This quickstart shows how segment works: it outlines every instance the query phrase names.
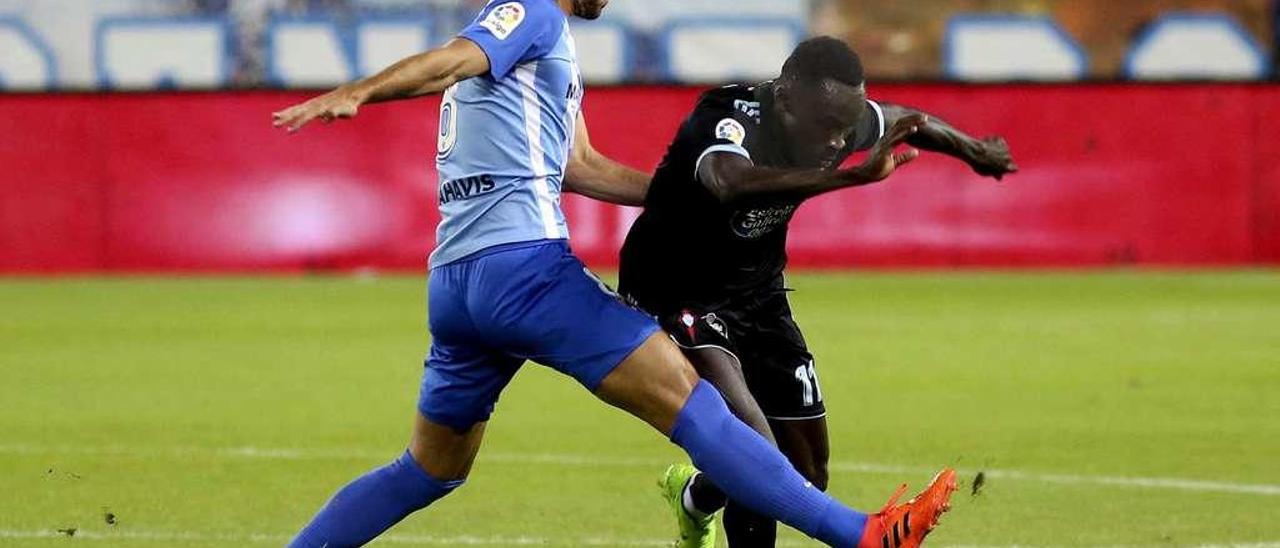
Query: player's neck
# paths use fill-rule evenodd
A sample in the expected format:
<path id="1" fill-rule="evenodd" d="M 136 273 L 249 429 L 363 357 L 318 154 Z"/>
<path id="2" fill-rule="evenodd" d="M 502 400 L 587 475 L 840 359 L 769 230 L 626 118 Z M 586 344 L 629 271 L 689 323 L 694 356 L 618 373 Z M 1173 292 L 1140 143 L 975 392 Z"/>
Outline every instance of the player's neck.
<path id="1" fill-rule="evenodd" d="M 556 0 L 558 7 L 564 12 L 566 16 L 573 16 L 573 0 Z"/>

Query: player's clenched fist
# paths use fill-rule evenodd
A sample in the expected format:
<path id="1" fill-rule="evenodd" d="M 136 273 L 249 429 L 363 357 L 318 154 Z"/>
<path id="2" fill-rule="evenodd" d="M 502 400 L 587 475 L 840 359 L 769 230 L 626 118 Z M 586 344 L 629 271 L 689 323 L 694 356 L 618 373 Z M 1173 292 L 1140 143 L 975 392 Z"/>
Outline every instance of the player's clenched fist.
<path id="1" fill-rule="evenodd" d="M 312 120 L 319 119 L 327 123 L 337 119 L 347 119 L 355 116 L 362 101 L 356 92 L 347 86 L 343 86 L 323 95 L 318 96 L 307 101 L 273 113 L 273 126 L 278 127 L 284 127 L 291 133 L 296 132 Z"/>
<path id="2" fill-rule="evenodd" d="M 1004 175 L 1017 172 L 1019 168 L 1013 160 L 1008 144 L 1003 138 L 996 136 L 989 136 L 980 140 L 980 149 L 970 163 L 974 171 L 980 175 L 1001 180 Z"/>

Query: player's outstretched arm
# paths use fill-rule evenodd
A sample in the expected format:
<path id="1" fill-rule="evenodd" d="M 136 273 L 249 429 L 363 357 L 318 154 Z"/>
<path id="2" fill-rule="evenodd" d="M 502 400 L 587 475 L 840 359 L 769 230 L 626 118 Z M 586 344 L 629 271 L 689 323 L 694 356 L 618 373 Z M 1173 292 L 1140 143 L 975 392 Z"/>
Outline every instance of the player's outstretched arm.
<path id="1" fill-rule="evenodd" d="M 1006 141 L 997 135 L 976 139 L 933 116 L 929 116 L 929 121 L 921 127 L 919 132 L 907 139 L 908 144 L 924 150 L 946 154 L 966 162 L 978 174 L 1000 180 L 1007 174 L 1018 172 L 1018 167 L 1014 161 Z M 923 114 L 919 111 L 898 105 L 881 103 L 886 121 L 889 125 L 907 116 Z"/>
<path id="2" fill-rule="evenodd" d="M 816 169 L 782 169 L 758 167 L 742 155 L 726 152 L 711 152 L 698 166 L 698 179 L 723 203 L 745 200 L 772 200 L 799 201 L 824 193 L 849 187 L 866 185 L 886 179 L 898 168 L 914 160 L 919 154 L 917 150 L 909 148 L 899 153 L 896 149 L 928 123 L 927 115 L 915 114 L 898 119 L 872 149 L 863 163 L 853 168 L 840 170 Z"/>
<path id="3" fill-rule="evenodd" d="M 643 206 L 651 179 L 651 174 L 636 170 L 612 160 L 595 150 L 590 141 L 584 117 L 580 112 L 576 122 L 575 137 L 564 180 L 564 189 L 599 200 L 620 205 L 635 206 Z"/>
<path id="4" fill-rule="evenodd" d="M 405 58 L 373 76 L 345 84 L 330 92 L 272 114 L 275 127 L 284 127 L 290 132 L 296 132 L 312 120 L 319 119 L 325 122 L 354 117 L 362 104 L 411 98 L 441 92 L 456 82 L 485 73 L 490 69 L 489 59 L 477 44 L 468 39 L 456 38 L 439 48 Z"/>

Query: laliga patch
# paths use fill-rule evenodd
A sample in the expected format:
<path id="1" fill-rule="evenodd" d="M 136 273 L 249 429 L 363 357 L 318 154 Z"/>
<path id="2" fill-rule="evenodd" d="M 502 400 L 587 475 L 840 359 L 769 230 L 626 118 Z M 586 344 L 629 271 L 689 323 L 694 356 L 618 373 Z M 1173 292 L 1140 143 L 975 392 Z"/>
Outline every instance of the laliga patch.
<path id="1" fill-rule="evenodd" d="M 524 21 L 526 13 L 523 5 L 517 2 L 509 2 L 494 8 L 484 20 L 480 22 L 480 26 L 487 28 L 498 40 L 505 40 Z"/>
<path id="2" fill-rule="evenodd" d="M 731 118 L 727 118 L 720 121 L 717 125 L 715 130 L 715 134 L 718 139 L 723 139 L 728 140 L 740 146 L 743 144 L 746 135 L 745 128 L 738 122 Z"/>

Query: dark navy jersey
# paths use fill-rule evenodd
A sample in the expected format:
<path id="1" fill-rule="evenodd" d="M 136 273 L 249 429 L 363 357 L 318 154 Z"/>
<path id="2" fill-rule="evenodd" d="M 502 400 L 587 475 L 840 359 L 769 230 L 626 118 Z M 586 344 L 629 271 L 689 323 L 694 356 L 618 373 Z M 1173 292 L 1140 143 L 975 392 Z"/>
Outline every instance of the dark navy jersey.
<path id="1" fill-rule="evenodd" d="M 780 143 L 771 141 L 761 129 L 761 99 L 772 94 L 772 82 L 756 86 L 732 85 L 705 92 L 688 118 L 683 122 L 654 176 L 646 198 L 645 209 L 628 234 L 621 255 L 620 290 L 652 313 L 665 314 L 687 306 L 715 307 L 739 298 L 750 298 L 781 287 L 781 275 L 786 263 L 787 226 L 801 202 L 756 200 L 722 204 L 698 178 L 698 166 L 709 155 L 716 152 L 739 154 L 761 167 L 791 168 Z M 849 147 L 837 158 L 841 162 L 856 150 L 869 149 L 884 133 L 884 117 L 878 104 L 868 101 L 868 111 L 847 141 Z"/>

